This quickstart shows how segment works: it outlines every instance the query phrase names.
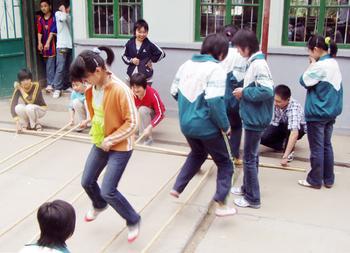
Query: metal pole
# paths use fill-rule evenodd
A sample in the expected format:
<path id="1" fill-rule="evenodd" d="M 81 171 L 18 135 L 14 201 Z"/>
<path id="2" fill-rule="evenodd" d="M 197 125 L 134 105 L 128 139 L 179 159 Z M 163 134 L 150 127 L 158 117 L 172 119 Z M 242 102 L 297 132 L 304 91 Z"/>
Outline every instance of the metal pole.
<path id="1" fill-rule="evenodd" d="M 265 0 L 264 3 L 263 25 L 262 42 L 262 51 L 265 55 L 267 59 L 268 43 L 269 25 L 270 11 L 270 0 Z"/>

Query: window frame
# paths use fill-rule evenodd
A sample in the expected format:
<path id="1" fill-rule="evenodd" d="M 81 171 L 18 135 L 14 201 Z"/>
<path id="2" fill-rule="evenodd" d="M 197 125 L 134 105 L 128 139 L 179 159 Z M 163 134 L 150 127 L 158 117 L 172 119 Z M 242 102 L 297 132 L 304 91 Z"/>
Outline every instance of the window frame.
<path id="1" fill-rule="evenodd" d="M 290 4 L 291 0 L 284 0 L 284 7 L 283 22 L 282 41 L 282 45 L 285 46 L 295 46 L 299 47 L 303 46 L 304 47 L 306 46 L 306 42 L 290 42 L 288 39 L 288 33 L 289 17 L 289 13 L 291 6 Z M 342 6 L 339 6 L 327 5 L 325 0 L 318 0 L 320 1 L 319 6 L 317 5 L 313 5 L 314 8 L 319 8 L 319 19 L 317 23 L 317 34 L 323 34 L 324 30 L 325 19 L 326 13 L 327 8 L 338 8 Z M 347 44 L 337 43 L 338 48 L 345 49 L 350 49 L 350 44 Z M 296 5 L 296 7 L 309 7 L 310 9 L 310 5 Z"/>
<path id="2" fill-rule="evenodd" d="M 114 38 L 121 39 L 129 39 L 134 36 L 132 35 L 127 35 L 119 34 L 119 0 L 114 0 L 114 2 L 110 5 L 113 5 L 113 19 L 118 21 L 114 27 L 113 34 L 96 34 L 94 31 L 94 19 L 92 11 L 93 9 L 93 3 L 92 5 L 93 0 L 88 0 L 88 22 L 89 38 L 111 38 L 116 39 Z M 143 0 L 140 0 L 141 8 L 141 18 L 143 18 Z M 106 3 L 102 3 L 101 5 L 106 5 Z"/>
<path id="3" fill-rule="evenodd" d="M 200 35 L 201 13 L 200 14 L 201 8 L 201 0 L 196 0 L 195 13 L 195 41 L 198 42 L 204 41 L 202 40 L 205 38 Z M 262 24 L 263 4 L 264 0 L 258 0 L 259 2 L 258 4 L 254 4 L 248 3 L 237 4 L 236 6 L 257 6 L 258 8 L 257 30 L 256 34 L 260 42 L 262 28 Z M 226 5 L 225 11 L 224 26 L 230 24 L 231 24 L 232 18 L 231 12 L 232 8 L 234 5 L 232 4 L 232 0 L 226 0 L 225 6 Z"/>

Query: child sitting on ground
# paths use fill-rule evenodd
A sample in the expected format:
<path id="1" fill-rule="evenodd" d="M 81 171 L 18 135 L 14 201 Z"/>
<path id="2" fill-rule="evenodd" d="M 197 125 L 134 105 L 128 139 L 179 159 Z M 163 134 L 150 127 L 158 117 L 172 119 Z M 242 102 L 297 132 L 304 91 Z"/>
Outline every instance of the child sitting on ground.
<path id="1" fill-rule="evenodd" d="M 37 214 L 37 218 L 39 223 L 41 233 L 38 241 L 34 244 L 29 244 L 24 247 L 19 253 L 44 253 L 48 252 L 53 253 L 69 253 L 69 250 L 67 249 L 66 240 L 71 237 L 75 229 L 76 218 L 75 211 L 72 205 L 64 201 L 60 200 L 55 200 L 55 201 L 42 204 L 38 210 Z"/>
<path id="2" fill-rule="evenodd" d="M 72 86 L 73 90 L 71 94 L 70 102 L 69 106 L 70 118 L 70 124 L 74 126 L 74 119 L 76 114 L 78 115 L 78 119 L 80 123 L 80 127 L 76 130 L 80 132 L 84 130 L 89 122 L 90 121 L 87 113 L 85 96 L 86 84 L 80 81 L 72 81 Z"/>
<path id="3" fill-rule="evenodd" d="M 144 74 L 136 73 L 131 76 L 130 82 L 130 86 L 132 90 L 134 95 L 134 99 L 136 106 L 138 110 L 140 120 L 139 127 L 139 132 L 140 136 L 143 132 L 145 138 L 144 145 L 151 145 L 153 141 L 152 136 L 152 130 L 164 117 L 165 108 L 163 103 L 161 100 L 157 91 L 147 84 L 147 78 Z"/>
<path id="4" fill-rule="evenodd" d="M 38 119 L 42 118 L 46 112 L 46 104 L 43 98 L 42 92 L 40 86 L 38 82 L 32 82 L 32 73 L 27 69 L 23 69 L 17 74 L 18 82 L 15 82 L 14 87 L 15 88 L 12 96 L 10 108 L 11 108 L 11 113 L 16 123 L 16 128 L 17 132 L 21 132 L 23 128 L 30 130 L 42 130 L 42 126 L 38 123 Z M 24 104 L 20 103 L 19 102 L 20 97 Z"/>

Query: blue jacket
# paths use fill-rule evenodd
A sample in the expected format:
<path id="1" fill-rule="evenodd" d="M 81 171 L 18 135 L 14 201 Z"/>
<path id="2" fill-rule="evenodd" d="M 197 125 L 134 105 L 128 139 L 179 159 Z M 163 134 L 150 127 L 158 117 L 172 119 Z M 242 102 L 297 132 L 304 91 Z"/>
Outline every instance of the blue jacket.
<path id="1" fill-rule="evenodd" d="M 316 63 L 311 64 L 301 77 L 300 80 L 300 84 L 307 89 L 307 93 L 305 105 L 305 118 L 306 122 L 333 120 L 334 119 L 341 114 L 343 105 L 343 97 L 342 78 L 338 63 L 329 55 L 325 55 L 319 59 Z"/>
<path id="2" fill-rule="evenodd" d="M 242 119 L 244 128 L 253 131 L 263 131 L 270 123 L 272 119 L 274 97 L 272 76 L 264 56 L 261 52 L 257 52 L 248 59 L 248 68 L 244 80 L 244 85 L 242 97 L 240 101 L 240 115 Z"/>
<path id="3" fill-rule="evenodd" d="M 203 139 L 209 139 L 219 136 L 223 130 L 225 133 L 229 128 L 229 123 L 226 112 L 224 100 L 226 75 L 224 70 L 212 56 L 208 55 L 194 55 L 191 60 L 184 63 L 179 69 L 171 87 L 171 93 L 178 101 L 179 116 L 181 129 L 184 135 L 192 138 Z"/>
<path id="4" fill-rule="evenodd" d="M 125 47 L 125 51 L 122 58 L 125 64 L 129 65 L 127 69 L 127 73 L 130 78 L 137 66 L 137 73 L 142 73 L 146 75 L 147 79 L 150 79 L 153 75 L 153 69 L 146 66 L 149 61 L 154 63 L 159 61 L 165 57 L 165 54 L 163 50 L 155 44 L 153 43 L 147 38 L 143 41 L 141 46 L 139 50 L 136 49 L 136 39 L 134 35 L 126 44 Z M 137 57 L 140 61 L 139 65 L 134 65 L 131 61 L 131 59 Z"/>

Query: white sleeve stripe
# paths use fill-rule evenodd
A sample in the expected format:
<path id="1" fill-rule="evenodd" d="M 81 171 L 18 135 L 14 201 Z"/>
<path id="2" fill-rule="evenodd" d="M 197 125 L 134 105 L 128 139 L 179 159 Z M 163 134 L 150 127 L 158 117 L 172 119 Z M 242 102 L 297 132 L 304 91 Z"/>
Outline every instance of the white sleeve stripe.
<path id="1" fill-rule="evenodd" d="M 153 94 L 157 102 L 157 104 L 159 112 L 160 112 L 158 117 L 156 117 L 158 118 L 154 120 L 154 124 L 156 125 L 160 120 L 163 114 L 163 112 L 162 112 L 159 100 L 156 94 L 155 93 Z"/>
<path id="2" fill-rule="evenodd" d="M 161 50 L 161 55 L 158 60 L 159 61 L 165 57 L 165 53 L 157 44 L 153 43 L 158 49 L 160 52 Z"/>

